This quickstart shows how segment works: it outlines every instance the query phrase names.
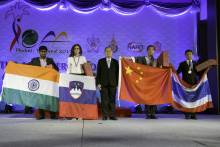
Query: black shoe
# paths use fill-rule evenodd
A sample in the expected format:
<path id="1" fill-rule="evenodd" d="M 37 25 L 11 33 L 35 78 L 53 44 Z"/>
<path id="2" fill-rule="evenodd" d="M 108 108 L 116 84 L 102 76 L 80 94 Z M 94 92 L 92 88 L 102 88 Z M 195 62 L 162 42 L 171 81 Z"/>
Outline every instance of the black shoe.
<path id="1" fill-rule="evenodd" d="M 34 112 L 31 110 L 23 112 L 26 114 L 32 114 Z"/>
<path id="2" fill-rule="evenodd" d="M 37 118 L 37 120 L 41 120 L 46 118 L 43 116 L 39 116 L 41 117 Z"/>
<path id="3" fill-rule="evenodd" d="M 111 117 L 108 119 L 113 120 L 119 120 L 115 117 Z"/>
<path id="4" fill-rule="evenodd" d="M 147 119 L 151 119 L 151 115 L 148 115 L 144 118 Z"/>
<path id="5" fill-rule="evenodd" d="M 197 119 L 196 115 L 191 115 L 191 119 L 197 120 Z"/>
<path id="6" fill-rule="evenodd" d="M 64 119 L 68 120 L 72 120 L 74 118 L 70 117 L 67 117 Z"/>
<path id="7" fill-rule="evenodd" d="M 33 112 L 33 108 L 28 106 L 25 106 L 24 113 L 27 114 L 32 114 Z"/>
<path id="8" fill-rule="evenodd" d="M 13 111 L 13 107 L 10 105 L 6 104 L 4 112 L 7 113 L 12 113 Z"/>
<path id="9" fill-rule="evenodd" d="M 107 120 L 107 117 L 105 116 L 101 118 L 103 119 L 101 120 Z"/>
<path id="10" fill-rule="evenodd" d="M 55 116 L 49 118 L 55 120 L 59 118 Z"/>
<path id="11" fill-rule="evenodd" d="M 151 115 L 151 119 L 156 119 L 158 118 L 154 115 Z"/>
<path id="12" fill-rule="evenodd" d="M 189 115 L 185 115 L 185 119 L 190 119 L 190 116 Z"/>

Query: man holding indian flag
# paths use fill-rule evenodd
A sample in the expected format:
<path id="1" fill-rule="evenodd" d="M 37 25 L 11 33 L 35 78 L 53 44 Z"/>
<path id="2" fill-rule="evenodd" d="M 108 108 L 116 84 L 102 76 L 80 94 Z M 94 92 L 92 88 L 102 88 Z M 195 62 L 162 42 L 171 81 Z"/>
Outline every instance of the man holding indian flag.
<path id="1" fill-rule="evenodd" d="M 47 46 L 40 46 L 39 51 L 40 57 L 34 58 L 31 61 L 28 65 L 21 64 L 17 64 L 12 62 L 9 62 L 6 68 L 4 81 L 3 82 L 3 87 L 1 96 L 3 101 L 7 103 L 18 104 L 24 105 L 30 107 L 34 107 L 39 109 L 40 117 L 37 119 L 44 119 L 45 117 L 44 110 L 49 110 L 51 113 L 51 117 L 52 119 L 56 118 L 56 113 L 58 110 L 59 86 L 59 77 L 58 68 L 54 62 L 52 58 L 46 58 L 47 50 Z M 29 66 L 33 64 L 35 66 Z M 41 68 L 45 66 L 47 68 Z"/>

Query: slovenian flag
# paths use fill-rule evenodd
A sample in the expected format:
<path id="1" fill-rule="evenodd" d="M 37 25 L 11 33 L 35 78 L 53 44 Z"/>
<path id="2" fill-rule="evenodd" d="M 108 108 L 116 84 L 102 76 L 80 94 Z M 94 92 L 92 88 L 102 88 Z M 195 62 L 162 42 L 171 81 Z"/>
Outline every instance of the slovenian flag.
<path id="1" fill-rule="evenodd" d="M 172 103 L 173 107 L 181 111 L 186 112 L 201 112 L 209 108 L 211 108 L 213 107 L 211 94 L 210 90 L 207 76 L 207 72 L 204 73 L 201 79 L 198 84 L 193 87 L 185 83 L 179 78 L 175 72 L 173 72 L 172 75 L 172 93 L 173 101 Z"/>
<path id="2" fill-rule="evenodd" d="M 3 101 L 9 104 L 19 104 L 23 105 L 51 111 L 56 112 L 58 111 L 59 85 L 58 80 L 59 82 L 59 73 L 53 69 L 49 68 L 21 64 L 17 64 L 13 62 L 9 62 L 7 66 L 6 67 L 5 76 L 3 81 L 1 97 Z"/>
<path id="3" fill-rule="evenodd" d="M 95 78 L 90 76 L 74 75 L 62 73 L 61 75 L 60 73 L 59 90 L 60 95 L 59 98 L 60 102 L 59 103 L 59 116 L 62 117 L 70 117 L 86 119 L 98 119 L 98 111 L 97 104 L 96 91 Z"/>

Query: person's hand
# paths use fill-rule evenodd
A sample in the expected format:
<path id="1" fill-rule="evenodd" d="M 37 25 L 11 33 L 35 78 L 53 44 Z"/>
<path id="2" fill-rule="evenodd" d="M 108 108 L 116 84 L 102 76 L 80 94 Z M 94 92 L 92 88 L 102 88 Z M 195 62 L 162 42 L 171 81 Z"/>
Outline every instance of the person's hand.
<path id="1" fill-rule="evenodd" d="M 45 67 L 47 68 L 53 68 L 52 64 L 50 64 Z"/>
<path id="2" fill-rule="evenodd" d="M 100 91 L 101 89 L 101 84 L 98 84 L 97 86 Z"/>

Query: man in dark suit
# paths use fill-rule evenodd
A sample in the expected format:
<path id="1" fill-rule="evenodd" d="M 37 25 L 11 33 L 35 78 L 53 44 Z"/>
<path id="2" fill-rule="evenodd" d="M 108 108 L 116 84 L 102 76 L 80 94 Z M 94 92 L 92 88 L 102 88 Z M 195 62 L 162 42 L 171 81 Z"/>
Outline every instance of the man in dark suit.
<path id="1" fill-rule="evenodd" d="M 110 47 L 106 47 L 105 50 L 105 55 L 106 57 L 101 59 L 98 61 L 97 70 L 96 83 L 100 91 L 101 95 L 101 106 L 102 110 L 103 120 L 107 120 L 109 116 L 110 121 L 111 120 L 117 120 L 115 112 L 115 101 L 116 93 L 118 82 L 119 65 L 117 60 L 112 58 L 112 50 Z"/>
<path id="2" fill-rule="evenodd" d="M 183 73 L 182 74 L 182 80 L 191 85 L 195 85 L 197 83 L 198 79 L 198 74 L 195 67 L 196 67 L 197 63 L 196 62 L 192 60 L 192 50 L 186 50 L 185 53 L 186 61 L 184 61 L 180 63 L 178 68 L 177 70 L 177 74 Z M 184 113 L 185 115 L 185 119 L 196 119 L 196 114 L 194 113 Z"/>
<path id="3" fill-rule="evenodd" d="M 46 57 L 47 51 L 48 50 L 46 46 L 40 46 L 39 49 L 39 53 L 40 57 L 32 58 L 31 62 L 27 63 L 30 65 L 36 66 L 47 67 L 53 68 L 58 71 L 59 71 L 59 70 L 57 66 L 53 60 L 52 58 L 48 58 Z M 43 109 L 39 109 L 39 113 L 40 115 L 39 119 L 44 119 L 45 117 L 45 113 Z M 50 112 L 51 118 L 52 119 L 56 119 L 56 113 L 54 112 Z M 26 109 L 28 109 L 27 107 Z"/>
<path id="4" fill-rule="evenodd" d="M 145 56 L 135 57 L 135 62 L 138 63 L 151 66 L 156 67 L 157 65 L 157 60 L 153 57 L 155 49 L 155 46 L 153 45 L 148 45 L 147 48 L 147 56 Z M 155 114 L 156 112 L 156 105 L 145 105 L 146 119 L 155 119 L 157 118 Z"/>

